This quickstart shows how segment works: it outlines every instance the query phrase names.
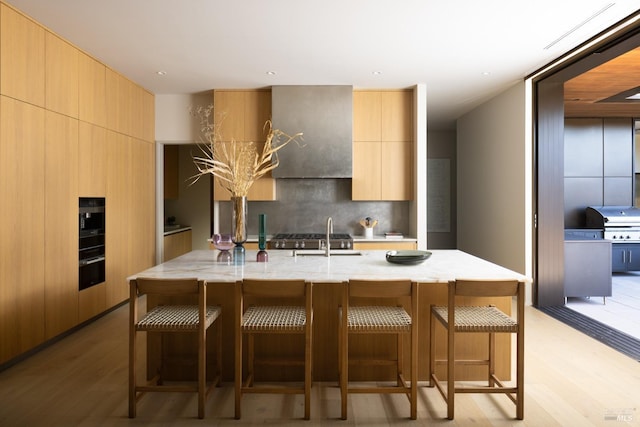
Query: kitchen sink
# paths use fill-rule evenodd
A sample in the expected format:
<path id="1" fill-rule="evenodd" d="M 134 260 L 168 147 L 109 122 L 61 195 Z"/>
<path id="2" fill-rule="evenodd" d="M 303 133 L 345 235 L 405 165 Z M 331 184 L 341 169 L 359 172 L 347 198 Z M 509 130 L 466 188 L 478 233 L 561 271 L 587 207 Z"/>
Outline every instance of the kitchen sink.
<path id="1" fill-rule="evenodd" d="M 309 249 L 305 250 L 291 250 L 291 256 L 326 256 L 326 253 L 324 249 Z M 330 250 L 330 256 L 360 256 L 362 255 L 361 251 L 357 250 L 339 249 Z"/>

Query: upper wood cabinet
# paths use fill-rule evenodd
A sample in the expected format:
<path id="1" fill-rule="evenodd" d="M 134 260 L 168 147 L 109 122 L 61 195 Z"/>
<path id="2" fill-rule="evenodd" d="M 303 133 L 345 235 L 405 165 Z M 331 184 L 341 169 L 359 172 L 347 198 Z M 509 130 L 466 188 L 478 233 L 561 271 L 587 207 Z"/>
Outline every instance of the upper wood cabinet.
<path id="1" fill-rule="evenodd" d="M 390 90 L 386 91 L 354 91 L 353 100 L 353 161 L 352 200 L 411 200 L 413 191 L 413 161 L 414 139 L 413 108 L 413 94 L 411 90 Z"/>
<path id="2" fill-rule="evenodd" d="M 79 126 L 78 157 L 78 168 L 79 174 L 78 187 L 79 197 L 105 197 L 106 193 L 107 161 L 107 140 L 105 128 L 88 123 L 80 121 Z"/>
<path id="3" fill-rule="evenodd" d="M 77 49 L 53 34 L 46 32 L 45 43 L 46 51 L 45 60 L 45 105 L 48 110 L 57 112 L 71 117 L 78 118 L 79 63 L 79 53 Z"/>
<path id="4" fill-rule="evenodd" d="M 218 120 L 220 124 L 220 143 L 227 143 L 234 140 L 238 142 L 247 142 L 252 141 L 256 143 L 260 153 L 268 131 L 264 124 L 271 118 L 271 90 L 215 90 L 214 95 L 214 120 Z M 276 189 L 275 180 L 269 173 L 252 185 L 247 196 L 249 201 L 270 201 L 276 199 Z M 214 200 L 229 200 L 230 194 L 220 184 L 218 179 L 214 177 L 213 183 Z"/>
<path id="5" fill-rule="evenodd" d="M 106 127 L 107 123 L 106 116 L 106 66 L 80 51 L 78 60 L 79 68 L 79 85 L 78 83 L 79 109 L 78 116 L 81 121 L 85 121 L 99 126 Z"/>
<path id="6" fill-rule="evenodd" d="M 4 4 L 0 4 L 0 93 L 39 106 L 45 106 L 45 30 L 37 24 Z"/>
<path id="7" fill-rule="evenodd" d="M 131 114 L 133 101 L 132 100 L 133 84 L 125 78 L 107 67 L 106 72 L 106 96 L 107 128 L 126 135 L 132 135 L 132 119 Z"/>

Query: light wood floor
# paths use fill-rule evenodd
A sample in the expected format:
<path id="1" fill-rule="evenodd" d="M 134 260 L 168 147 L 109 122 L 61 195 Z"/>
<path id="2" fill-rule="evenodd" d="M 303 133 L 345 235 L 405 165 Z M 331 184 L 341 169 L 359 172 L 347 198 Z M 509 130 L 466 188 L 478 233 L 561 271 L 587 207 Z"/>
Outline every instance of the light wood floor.
<path id="1" fill-rule="evenodd" d="M 81 330 L 12 367 L 0 373 L 0 426 L 191 426 L 218 425 L 241 426 L 269 424 L 278 425 L 344 425 L 378 426 L 393 425 L 498 426 L 605 426 L 640 425 L 640 364 L 529 306 L 526 313 L 526 374 L 525 421 L 514 421 L 514 406 L 503 396 L 458 394 L 455 421 L 447 421 L 445 404 L 434 388 L 421 388 L 419 394 L 418 421 L 408 421 L 408 401 L 402 396 L 354 395 L 349 397 L 349 419 L 341 422 L 338 388 L 332 383 L 314 383 L 311 421 L 302 421 L 303 405 L 301 396 L 249 395 L 243 399 L 243 418 L 239 422 L 233 419 L 233 385 L 227 382 L 209 396 L 206 420 L 197 420 L 196 398 L 190 394 L 149 394 L 139 403 L 137 419 L 127 419 L 127 306 L 123 306 Z"/>

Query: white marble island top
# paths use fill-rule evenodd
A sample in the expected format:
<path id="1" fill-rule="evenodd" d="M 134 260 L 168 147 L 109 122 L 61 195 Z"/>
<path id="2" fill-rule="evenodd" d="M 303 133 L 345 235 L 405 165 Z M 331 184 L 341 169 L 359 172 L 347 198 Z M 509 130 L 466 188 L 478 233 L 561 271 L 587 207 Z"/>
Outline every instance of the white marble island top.
<path id="1" fill-rule="evenodd" d="M 144 277 L 167 278 L 194 277 L 212 282 L 232 282 L 246 278 L 279 279 L 304 279 L 318 283 L 330 283 L 346 281 L 350 279 L 408 279 L 422 283 L 446 282 L 455 279 L 507 279 L 528 280 L 525 276 L 505 268 L 458 250 L 431 250 L 432 256 L 419 265 L 400 265 L 387 262 L 385 256 L 387 251 L 383 250 L 360 251 L 362 255 L 302 256 L 292 256 L 291 250 L 268 250 L 269 262 L 263 263 L 256 262 L 256 250 L 246 250 L 244 265 L 238 265 L 216 262 L 218 250 L 196 250 L 141 272 L 128 278 Z"/>

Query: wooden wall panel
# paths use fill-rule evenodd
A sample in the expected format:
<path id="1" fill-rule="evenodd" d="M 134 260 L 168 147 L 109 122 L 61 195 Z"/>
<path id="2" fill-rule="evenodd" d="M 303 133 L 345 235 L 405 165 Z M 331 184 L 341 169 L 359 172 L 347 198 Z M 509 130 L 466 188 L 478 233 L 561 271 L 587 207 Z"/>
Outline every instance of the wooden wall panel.
<path id="1" fill-rule="evenodd" d="M 44 241 L 45 253 L 45 338 L 50 339 L 78 324 L 78 120 L 47 110 L 45 118 L 45 214 L 44 218 L 45 226 Z"/>

